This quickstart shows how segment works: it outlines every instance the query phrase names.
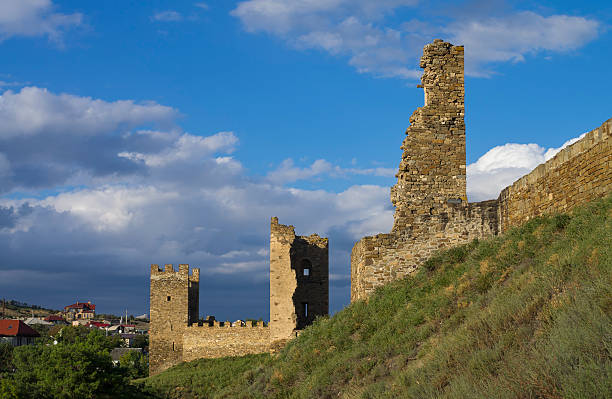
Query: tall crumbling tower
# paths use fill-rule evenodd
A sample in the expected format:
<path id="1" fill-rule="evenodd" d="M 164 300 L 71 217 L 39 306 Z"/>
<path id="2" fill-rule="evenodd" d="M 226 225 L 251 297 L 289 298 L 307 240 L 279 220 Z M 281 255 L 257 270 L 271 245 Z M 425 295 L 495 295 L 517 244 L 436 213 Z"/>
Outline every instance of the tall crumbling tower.
<path id="1" fill-rule="evenodd" d="M 180 263 L 178 272 L 174 270 L 173 265 L 166 265 L 164 270 L 160 269 L 157 264 L 152 264 L 151 268 L 150 287 L 150 319 L 149 340 L 150 351 L 149 368 L 151 375 L 182 361 L 183 348 L 182 331 L 189 325 L 198 321 L 199 293 L 199 269 L 195 267 L 189 275 L 189 265 Z"/>
<path id="2" fill-rule="evenodd" d="M 320 237 L 316 234 L 309 236 L 296 236 L 294 227 L 279 224 L 278 218 L 273 217 L 271 221 L 270 256 L 270 327 L 271 341 L 283 340 L 291 337 L 295 330 L 300 330 L 312 323 L 316 316 L 329 314 L 328 239 Z"/>
<path id="3" fill-rule="evenodd" d="M 466 170 L 464 104 L 464 48 L 437 39 L 424 47 L 420 65 L 424 70 L 420 87 L 424 88 L 425 104 L 413 113 L 401 147 L 403 152 L 397 175 L 397 183 L 391 188 L 391 201 L 395 207 L 394 224 L 391 233 L 361 238 L 353 248 L 351 255 L 351 301 L 365 298 L 378 287 L 391 281 L 414 273 L 423 262 L 440 249 L 465 243 L 471 240 L 497 234 L 497 201 L 468 204 L 466 193 Z"/>
<path id="4" fill-rule="evenodd" d="M 420 87 L 424 88 L 425 101 L 424 106 L 416 110 L 410 118 L 410 126 L 406 132 L 406 137 L 402 145 L 403 154 L 397 175 L 398 182 L 391 190 L 391 200 L 395 208 L 393 232 L 411 227 L 418 215 L 435 215 L 440 213 L 450 204 L 467 204 L 466 187 L 466 163 L 464 109 L 464 48 L 436 39 L 433 43 L 426 45 L 419 66 L 424 69 Z"/>

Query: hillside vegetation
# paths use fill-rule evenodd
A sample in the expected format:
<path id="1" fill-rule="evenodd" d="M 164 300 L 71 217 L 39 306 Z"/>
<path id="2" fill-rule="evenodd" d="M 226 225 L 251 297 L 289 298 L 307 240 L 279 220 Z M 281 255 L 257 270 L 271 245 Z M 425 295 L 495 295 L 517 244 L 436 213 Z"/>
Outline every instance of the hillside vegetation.
<path id="1" fill-rule="evenodd" d="M 612 196 L 575 210 L 572 214 L 538 218 L 501 236 L 448 250 L 430 259 L 415 276 L 382 287 L 367 301 L 353 303 L 333 317 L 320 319 L 276 356 L 263 355 L 209 360 L 205 359 L 183 364 L 140 382 L 152 396 L 168 398 L 530 398 L 609 398 L 612 391 Z"/>

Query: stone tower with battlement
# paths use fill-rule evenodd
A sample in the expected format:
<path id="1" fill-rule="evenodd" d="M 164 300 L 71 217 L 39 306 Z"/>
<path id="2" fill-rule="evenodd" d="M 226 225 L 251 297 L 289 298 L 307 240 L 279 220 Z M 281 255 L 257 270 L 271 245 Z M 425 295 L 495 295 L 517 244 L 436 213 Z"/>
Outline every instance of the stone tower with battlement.
<path id="1" fill-rule="evenodd" d="M 272 218 L 270 241 L 270 323 L 217 321 L 213 318 L 198 320 L 199 282 L 200 269 L 194 268 L 189 274 L 189 265 L 181 264 L 177 273 L 170 264 L 163 271 L 155 264 L 151 266 L 150 315 L 150 347 L 149 368 L 151 376 L 183 361 L 189 361 L 201 358 L 215 358 L 227 356 L 239 356 L 276 350 L 319 316 L 328 314 L 329 291 L 328 264 L 328 239 L 315 234 L 308 236 L 296 236 L 294 227 L 279 224 L 277 218 Z"/>
<path id="2" fill-rule="evenodd" d="M 179 270 L 175 271 L 172 265 L 166 265 L 162 271 L 157 264 L 152 264 L 151 268 L 150 285 L 150 356 L 149 360 L 151 373 L 154 374 L 183 360 L 183 331 L 187 326 L 198 322 L 199 292 L 199 268 L 194 268 L 189 274 L 189 266 L 185 264 L 179 264 Z"/>
<path id="3" fill-rule="evenodd" d="M 329 310 L 328 243 L 328 239 L 315 234 L 308 236 L 296 236 L 294 226 L 279 225 L 278 218 L 274 217 L 271 220 L 270 253 L 270 331 L 272 341 L 283 340 L 295 335 L 295 330 L 300 330 L 312 323 L 316 316 L 327 315 Z"/>

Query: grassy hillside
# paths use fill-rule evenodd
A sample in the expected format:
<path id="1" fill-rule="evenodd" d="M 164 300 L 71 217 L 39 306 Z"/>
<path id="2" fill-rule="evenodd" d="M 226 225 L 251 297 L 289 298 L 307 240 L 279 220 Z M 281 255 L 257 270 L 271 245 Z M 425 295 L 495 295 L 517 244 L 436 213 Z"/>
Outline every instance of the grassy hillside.
<path id="1" fill-rule="evenodd" d="M 605 398 L 612 392 L 612 196 L 575 211 L 572 215 L 560 215 L 536 219 L 502 236 L 449 250 L 429 260 L 415 276 L 382 287 L 366 302 L 356 302 L 331 318 L 320 319 L 275 357 L 267 355 L 199 361 L 183 364 L 144 381 L 148 391 L 159 397 L 180 398 L 439 398 Z"/>
<path id="2" fill-rule="evenodd" d="M 33 313 L 35 317 L 45 317 L 49 315 L 58 313 L 58 310 L 49 309 L 36 305 L 32 305 L 14 300 L 6 299 L 4 305 L 0 299 L 0 318 L 14 318 L 31 317 Z M 4 314 L 1 312 L 4 311 Z"/>

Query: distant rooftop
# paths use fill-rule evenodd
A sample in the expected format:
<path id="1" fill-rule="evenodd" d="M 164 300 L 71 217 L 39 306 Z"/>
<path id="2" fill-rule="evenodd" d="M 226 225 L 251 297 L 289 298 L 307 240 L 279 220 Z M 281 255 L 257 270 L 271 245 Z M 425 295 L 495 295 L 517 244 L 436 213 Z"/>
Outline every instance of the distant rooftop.
<path id="1" fill-rule="evenodd" d="M 7 319 L 3 320 L 0 320 L 0 336 L 9 337 L 40 337 L 39 333 L 20 320 L 14 320 Z"/>

